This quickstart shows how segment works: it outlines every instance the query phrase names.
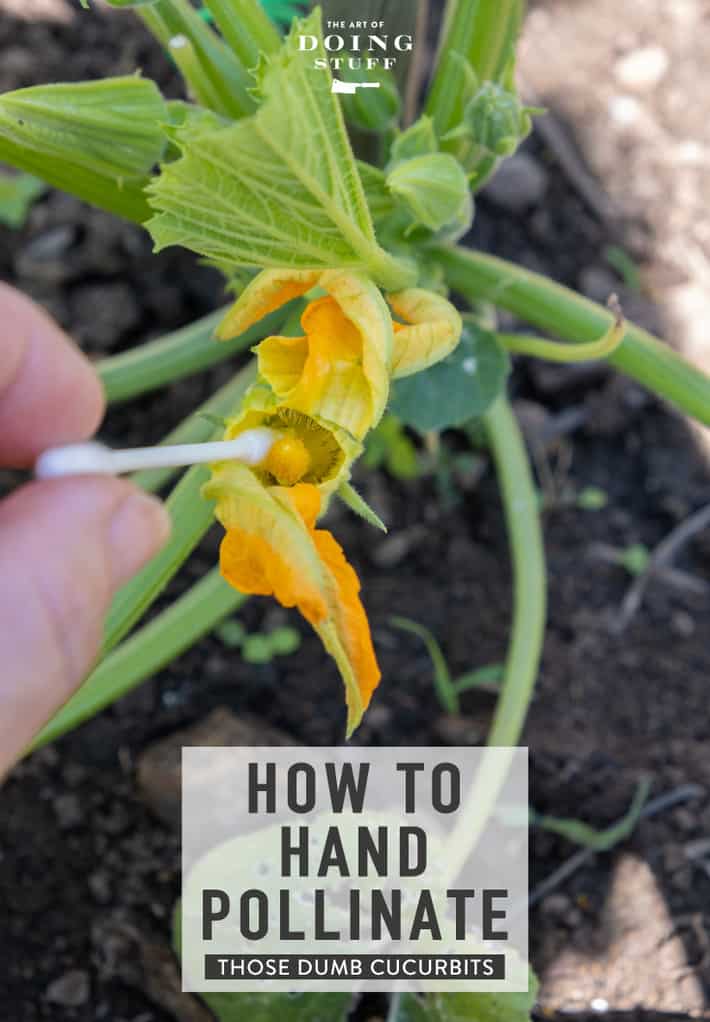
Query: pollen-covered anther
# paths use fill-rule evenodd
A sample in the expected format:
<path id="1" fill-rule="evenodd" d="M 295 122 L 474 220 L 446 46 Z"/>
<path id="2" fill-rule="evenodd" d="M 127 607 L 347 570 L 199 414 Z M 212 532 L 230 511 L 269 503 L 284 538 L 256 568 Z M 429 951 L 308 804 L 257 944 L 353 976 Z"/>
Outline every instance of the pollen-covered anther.
<path id="1" fill-rule="evenodd" d="M 290 487 L 301 481 L 311 467 L 311 457 L 308 450 L 302 440 L 294 433 L 287 433 L 277 440 L 270 449 L 261 466 L 271 473 L 280 485 Z"/>

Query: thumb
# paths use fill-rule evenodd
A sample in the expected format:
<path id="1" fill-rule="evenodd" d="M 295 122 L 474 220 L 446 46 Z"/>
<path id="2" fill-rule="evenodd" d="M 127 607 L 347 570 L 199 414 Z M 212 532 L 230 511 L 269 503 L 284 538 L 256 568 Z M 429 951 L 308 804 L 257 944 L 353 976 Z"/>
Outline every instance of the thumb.
<path id="1" fill-rule="evenodd" d="M 144 564 L 166 541 L 170 526 L 168 513 L 156 499 L 143 494 L 128 482 L 112 478 L 90 477 L 27 484 L 0 504 L 0 664 L 0 775 L 21 753 L 28 741 L 83 680 L 99 652 L 104 618 L 114 592 Z"/>

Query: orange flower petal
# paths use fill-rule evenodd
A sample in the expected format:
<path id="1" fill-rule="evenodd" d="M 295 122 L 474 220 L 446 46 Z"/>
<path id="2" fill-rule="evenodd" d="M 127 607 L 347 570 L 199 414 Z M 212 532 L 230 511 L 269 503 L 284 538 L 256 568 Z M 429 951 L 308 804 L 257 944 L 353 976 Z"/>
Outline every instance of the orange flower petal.
<path id="1" fill-rule="evenodd" d="M 216 335 L 221 340 L 227 340 L 240 334 L 264 317 L 294 298 L 302 296 L 317 283 L 319 273 L 314 271 L 267 270 L 261 272 L 245 289 L 217 328 Z"/>
<path id="2" fill-rule="evenodd" d="M 303 615 L 314 627 L 328 617 L 328 607 L 322 594 L 303 577 L 299 577 L 287 560 L 272 547 L 262 536 L 247 532 L 239 527 L 233 527 L 226 532 L 220 547 L 220 570 L 226 581 L 240 591 L 252 595 L 274 596 L 284 607 L 297 607 Z"/>
<path id="3" fill-rule="evenodd" d="M 357 574 L 347 560 L 340 545 L 328 530 L 314 530 L 313 539 L 321 559 L 333 577 L 337 588 L 336 619 L 336 628 L 352 668 L 360 694 L 361 706 L 356 708 L 349 705 L 354 719 L 349 720 L 349 734 L 356 725 L 369 704 L 371 697 L 381 678 L 381 674 L 374 650 L 367 616 L 359 596 L 360 584 Z"/>

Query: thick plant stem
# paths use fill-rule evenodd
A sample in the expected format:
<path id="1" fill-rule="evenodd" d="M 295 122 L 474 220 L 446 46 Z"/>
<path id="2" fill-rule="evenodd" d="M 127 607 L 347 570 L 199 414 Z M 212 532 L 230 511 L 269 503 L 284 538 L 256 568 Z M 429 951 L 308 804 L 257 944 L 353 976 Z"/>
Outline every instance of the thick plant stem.
<path id="1" fill-rule="evenodd" d="M 213 569 L 183 596 L 103 659 L 80 688 L 33 740 L 32 749 L 50 742 L 84 722 L 150 677 L 215 627 L 245 601 L 246 597 L 229 586 L 221 577 L 217 569 Z"/>
<path id="2" fill-rule="evenodd" d="M 188 0 L 157 0 L 152 4 L 137 8 L 136 12 L 159 42 L 169 51 L 171 40 L 183 36 L 194 50 L 194 60 L 184 67 L 188 89 L 219 114 L 236 119 L 253 112 L 256 103 L 248 91 L 254 83 L 245 69 L 226 45 L 199 16 Z"/>
<path id="3" fill-rule="evenodd" d="M 503 681 L 488 741 L 490 746 L 513 746 L 519 742 L 538 671 L 542 647 L 546 614 L 546 571 L 538 501 L 522 436 L 509 402 L 501 395 L 483 417 L 484 425 L 498 473 L 512 557 L 514 602 L 512 628 Z"/>
<path id="4" fill-rule="evenodd" d="M 250 70 L 257 66 L 261 53 L 267 55 L 276 51 L 279 47 L 281 39 L 275 25 L 271 21 L 258 0 L 205 0 L 223 37 L 245 69 Z"/>
<path id="5" fill-rule="evenodd" d="M 613 316 L 599 305 L 542 276 L 490 255 L 458 247 L 438 246 L 435 250 L 451 289 L 472 301 L 484 300 L 509 311 L 540 329 L 574 342 L 591 342 L 610 328 Z M 609 357 L 610 363 L 683 411 L 706 425 L 710 425 L 710 378 L 642 328 L 628 323 L 623 341 Z"/>
<path id="6" fill-rule="evenodd" d="M 268 316 L 240 335 L 226 342 L 218 342 L 214 335 L 215 328 L 223 317 L 225 310 L 220 310 L 170 334 L 99 362 L 97 367 L 109 403 L 122 402 L 208 368 L 251 346 L 269 334 L 277 332 L 289 311 L 287 307 Z"/>
<path id="7" fill-rule="evenodd" d="M 522 17 L 524 5 L 523 0 L 447 0 L 442 29 L 442 42 L 437 62 L 437 69 L 426 103 L 426 113 L 432 117 L 438 133 L 442 135 L 453 128 L 463 113 L 461 99 L 467 78 L 465 68 L 467 63 L 480 81 L 499 79 L 511 55 Z"/>

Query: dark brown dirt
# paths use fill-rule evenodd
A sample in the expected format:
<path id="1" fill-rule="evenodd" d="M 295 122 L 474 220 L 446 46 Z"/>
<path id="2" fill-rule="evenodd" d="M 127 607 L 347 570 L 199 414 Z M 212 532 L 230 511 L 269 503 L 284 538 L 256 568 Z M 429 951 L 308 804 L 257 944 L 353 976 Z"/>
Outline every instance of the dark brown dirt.
<path id="1" fill-rule="evenodd" d="M 710 869 L 699 842 L 710 834 L 710 761 L 707 712 L 710 659 L 706 632 L 710 600 L 655 581 L 631 626 L 619 637 L 610 629 L 630 580 L 624 570 L 599 558 L 595 545 L 652 547 L 688 514 L 710 500 L 709 470 L 686 425 L 631 383 L 603 372 L 585 374 L 520 365 L 511 383 L 525 421 L 554 427 L 572 409 L 582 424 L 538 457 L 542 483 L 550 470 L 557 481 L 544 525 L 550 577 L 550 618 L 542 671 L 527 730 L 532 759 L 532 802 L 538 810 L 605 826 L 624 813 L 640 775 L 650 774 L 655 795 L 692 782 L 701 788 L 694 798 L 641 824 L 625 847 L 597 857 L 541 902 L 532 917 L 533 957 L 543 981 L 541 1006 L 583 1016 L 596 998 L 608 1002 L 610 1019 L 671 1019 L 704 1012 L 710 993 Z M 135 781 L 134 762 L 150 742 L 199 719 L 218 704 L 259 718 L 309 744 L 339 743 L 343 735 L 341 686 L 315 638 L 304 629 L 300 652 L 262 667 L 249 666 L 213 635 L 99 718 L 18 766 L 0 794 L 0 1002 L 6 1022 L 189 1019 L 189 1007 L 175 1008 L 146 962 L 168 939 L 170 914 L 180 885 L 177 835 L 147 810 Z M 508 553 L 495 481 L 488 465 L 481 481 L 442 489 L 429 475 L 405 485 L 379 473 L 360 478 L 362 490 L 392 527 L 384 540 L 341 510 L 331 524 L 359 570 L 385 678 L 356 740 L 364 744 L 432 744 L 482 741 L 493 706 L 492 695 L 467 695 L 462 720 L 446 719 L 436 701 L 428 659 L 418 641 L 389 627 L 392 612 L 426 623 L 441 641 L 454 673 L 504 658 L 510 607 Z M 183 251 L 153 257 L 143 233 L 52 193 L 38 204 L 21 232 L 0 231 L 0 267 L 3 277 L 33 294 L 97 357 L 189 321 L 220 301 L 220 280 Z M 472 243 L 547 272 L 572 286 L 611 281 L 628 309 L 652 327 L 659 316 L 644 298 L 625 289 L 602 259 L 605 244 L 625 241 L 638 257 L 652 256 L 643 223 L 604 225 L 594 216 L 540 139 L 526 146 L 545 174 L 547 200 L 515 216 L 489 199 L 480 202 Z M 131 17 L 95 11 L 65 22 L 0 17 L 0 88 L 131 70 L 137 64 L 174 90 L 171 73 Z M 227 367 L 110 412 L 104 436 L 130 444 L 158 439 L 226 376 Z M 548 876 L 575 851 L 564 840 L 532 831 L 532 884 Z M 165 596 L 171 598 L 214 563 L 218 536 L 214 533 Z M 250 600 L 243 615 L 250 630 L 296 620 L 266 601 Z M 707 579 L 710 561 L 707 536 L 687 545 L 676 567 Z M 608 493 L 608 507 L 596 512 L 579 510 L 568 497 L 590 485 Z M 60 996 L 77 995 L 76 1007 L 53 1003 L 60 979 Z M 447 437 L 447 447 L 462 449 L 463 438 Z"/>

